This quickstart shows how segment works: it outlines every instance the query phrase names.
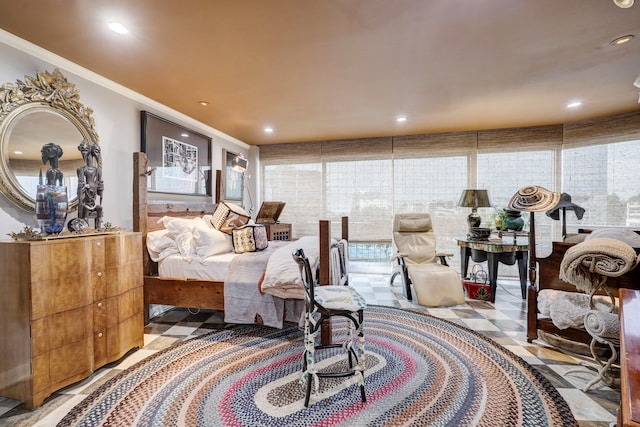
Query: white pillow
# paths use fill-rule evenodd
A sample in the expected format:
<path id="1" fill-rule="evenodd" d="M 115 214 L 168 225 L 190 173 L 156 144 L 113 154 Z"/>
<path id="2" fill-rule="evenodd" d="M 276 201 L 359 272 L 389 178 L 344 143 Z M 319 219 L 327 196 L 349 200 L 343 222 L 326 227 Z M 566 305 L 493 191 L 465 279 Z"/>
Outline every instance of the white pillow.
<path id="1" fill-rule="evenodd" d="M 213 215 L 211 214 L 206 214 L 202 216 L 203 221 L 206 223 L 209 228 L 213 228 L 212 219 L 213 219 Z"/>
<path id="2" fill-rule="evenodd" d="M 196 226 L 193 232 L 193 236 L 195 244 L 195 250 L 197 255 L 202 259 L 212 256 L 233 252 L 232 237 L 214 228 L 209 227 L 205 225 L 206 226 Z"/>
<path id="3" fill-rule="evenodd" d="M 175 241 L 171 236 L 168 230 L 165 229 L 159 230 L 148 233 L 146 242 L 148 251 L 151 258 L 155 263 L 169 255 L 179 253 L 179 251 Z"/>
<path id="4" fill-rule="evenodd" d="M 185 261 L 190 262 L 192 261 L 194 255 L 196 255 L 195 246 L 193 238 L 193 230 L 196 225 L 206 226 L 203 220 L 199 217 L 191 219 L 180 218 L 176 218 L 165 216 L 157 222 L 162 223 L 176 243 L 179 251 Z"/>

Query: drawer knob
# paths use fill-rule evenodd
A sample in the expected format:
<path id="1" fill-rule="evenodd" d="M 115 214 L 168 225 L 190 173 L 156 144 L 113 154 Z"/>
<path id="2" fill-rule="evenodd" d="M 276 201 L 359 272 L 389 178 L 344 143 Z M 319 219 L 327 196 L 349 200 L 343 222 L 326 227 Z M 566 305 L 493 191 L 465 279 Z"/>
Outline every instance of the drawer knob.
<path id="1" fill-rule="evenodd" d="M 102 277 L 102 272 L 98 272 L 97 275 L 98 277 Z"/>
<path id="2" fill-rule="evenodd" d="M 97 247 L 98 246 L 101 246 L 101 242 L 96 242 Z"/>
<path id="3" fill-rule="evenodd" d="M 96 305 L 98 305 L 98 307 L 102 307 L 103 303 L 102 305 L 102 302 L 100 302 Z"/>
<path id="4" fill-rule="evenodd" d="M 98 336 L 100 339 L 103 335 L 103 334 L 101 331 L 99 334 L 98 332 Z"/>

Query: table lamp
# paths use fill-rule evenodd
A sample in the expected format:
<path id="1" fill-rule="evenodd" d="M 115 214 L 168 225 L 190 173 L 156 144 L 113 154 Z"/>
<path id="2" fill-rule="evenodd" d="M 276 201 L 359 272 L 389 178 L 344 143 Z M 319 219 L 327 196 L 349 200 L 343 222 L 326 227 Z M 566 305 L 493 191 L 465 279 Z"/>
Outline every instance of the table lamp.
<path id="1" fill-rule="evenodd" d="M 508 206 L 509 209 L 521 211 L 530 212 L 529 239 L 529 277 L 530 285 L 534 287 L 537 278 L 536 267 L 535 227 L 534 213 L 548 211 L 555 208 L 561 198 L 561 194 L 538 186 L 527 186 L 521 188 L 511 199 Z"/>
<path id="2" fill-rule="evenodd" d="M 458 204 L 459 207 L 470 207 L 473 209 L 467 218 L 470 232 L 473 227 L 479 227 L 481 223 L 481 219 L 477 212 L 477 208 L 482 207 L 492 207 L 487 190 L 475 189 L 467 189 L 463 191 Z"/>

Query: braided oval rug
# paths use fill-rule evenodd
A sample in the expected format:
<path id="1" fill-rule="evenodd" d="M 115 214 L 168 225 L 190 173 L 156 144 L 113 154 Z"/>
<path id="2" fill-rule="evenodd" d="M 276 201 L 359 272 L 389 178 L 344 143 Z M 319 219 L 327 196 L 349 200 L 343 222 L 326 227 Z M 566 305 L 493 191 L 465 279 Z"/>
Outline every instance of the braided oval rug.
<path id="1" fill-rule="evenodd" d="M 552 385 L 535 369 L 505 348 L 473 331 L 425 314 L 387 307 L 369 306 L 365 313 L 366 360 L 365 383 L 368 403 L 362 403 L 356 378 L 320 379 L 320 390 L 312 394 L 308 409 L 303 406 L 304 391 L 299 382 L 301 370 L 302 332 L 293 326 L 280 330 L 254 325 L 241 326 L 191 339 L 157 353 L 111 379 L 79 404 L 60 421 L 60 426 L 336 426 L 553 426 L 578 426 L 566 402 Z M 344 359 L 329 356 L 321 364 L 327 369 L 342 364 Z M 333 323 L 333 335 L 345 334 L 345 324 L 337 321 Z"/>

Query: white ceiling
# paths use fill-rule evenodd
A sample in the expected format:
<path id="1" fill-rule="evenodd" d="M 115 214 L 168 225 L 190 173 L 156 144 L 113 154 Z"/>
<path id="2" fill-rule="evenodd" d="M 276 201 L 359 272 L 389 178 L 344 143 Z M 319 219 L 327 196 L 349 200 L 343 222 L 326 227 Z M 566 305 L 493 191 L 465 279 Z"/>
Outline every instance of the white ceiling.
<path id="1" fill-rule="evenodd" d="M 622 10 L 610 0 L 153 0 L 69 1 L 7 0 L 0 2 L 0 27 L 5 30 L 251 145 L 274 143 L 556 124 L 640 109 L 637 89 L 632 84 L 640 72 L 640 4 Z M 113 33 L 106 28 L 111 20 L 118 20 L 130 29 L 126 36 Z M 609 42 L 628 33 L 636 36 L 631 42 L 616 47 Z M 577 99 L 585 104 L 571 111 L 564 106 Z M 400 124 L 394 120 L 404 114 L 409 120 Z M 263 133 L 265 125 L 275 128 L 271 135 Z M 198 103 L 202 99 L 210 103 L 205 108 Z"/>

